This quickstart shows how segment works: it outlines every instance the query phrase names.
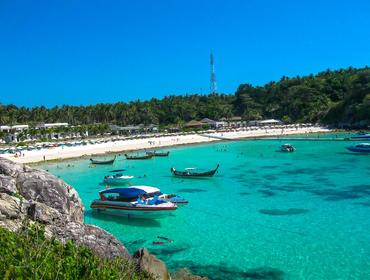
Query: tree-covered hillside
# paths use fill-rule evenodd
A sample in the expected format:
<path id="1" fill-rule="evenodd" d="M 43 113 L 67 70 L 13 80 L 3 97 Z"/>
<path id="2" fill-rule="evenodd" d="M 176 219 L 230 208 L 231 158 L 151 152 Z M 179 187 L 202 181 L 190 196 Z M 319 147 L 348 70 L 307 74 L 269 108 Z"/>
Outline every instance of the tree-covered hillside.
<path id="1" fill-rule="evenodd" d="M 248 84 L 240 85 L 236 93 L 235 108 L 237 113 L 242 115 L 247 119 L 270 118 L 276 118 L 291 122 L 321 122 L 333 124 L 353 124 L 369 122 L 370 118 L 370 69 L 367 67 L 362 69 L 349 68 L 345 70 L 329 71 L 322 72 L 316 75 L 312 75 L 304 77 L 296 77 L 292 78 L 282 77 L 279 82 L 271 82 L 262 87 L 254 87 Z"/>
<path id="2" fill-rule="evenodd" d="M 11 105 L 0 105 L 0 124 L 5 124 L 51 122 L 67 122 L 75 125 L 79 124 L 108 123 L 124 125 L 131 124 L 178 124 L 194 119 L 200 119 L 206 117 L 217 120 L 223 117 L 240 116 L 247 120 L 270 118 L 282 119 L 287 122 L 320 122 L 338 125 L 356 125 L 370 123 L 370 68 L 366 67 L 359 69 L 350 68 L 333 71 L 327 71 L 304 77 L 296 77 L 292 78 L 282 77 L 280 81 L 269 83 L 263 86 L 253 86 L 249 84 L 241 84 L 234 95 L 217 94 L 207 95 L 196 94 L 181 96 L 169 96 L 160 100 L 154 98 L 148 101 L 138 101 L 126 103 L 120 102 L 113 104 L 99 104 L 91 106 L 65 106 L 50 108 L 40 107 L 28 108 Z"/>

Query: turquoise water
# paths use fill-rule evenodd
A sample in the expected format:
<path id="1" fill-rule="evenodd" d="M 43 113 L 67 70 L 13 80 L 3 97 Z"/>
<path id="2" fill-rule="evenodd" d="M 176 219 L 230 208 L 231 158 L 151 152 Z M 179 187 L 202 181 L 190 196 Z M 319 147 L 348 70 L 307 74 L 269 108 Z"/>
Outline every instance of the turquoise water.
<path id="1" fill-rule="evenodd" d="M 139 247 L 146 247 L 164 261 L 171 270 L 187 267 L 197 274 L 206 275 L 212 279 L 370 279 L 370 156 L 348 153 L 344 147 L 351 142 L 329 142 L 291 141 L 297 149 L 293 154 L 276 152 L 282 141 L 256 141 L 226 142 L 213 144 L 172 148 L 170 157 L 141 161 L 127 161 L 120 156 L 113 166 L 99 166 L 90 169 L 88 159 L 49 164 L 41 166 L 59 176 L 77 189 L 86 207 L 85 221 L 102 227 L 118 237 L 132 253 Z M 125 168 L 130 175 L 147 177 L 134 179 L 132 183 L 158 186 L 163 192 L 180 194 L 190 201 L 189 205 L 180 207 L 173 216 L 155 221 L 132 220 L 93 214 L 88 207 L 90 203 L 104 187 L 98 184 L 105 175 L 114 168 Z M 217 163 L 221 164 L 218 174 L 208 179 L 179 179 L 171 176 L 170 167 L 182 168 L 195 166 L 210 169 L 215 167 Z M 160 241 L 156 236 L 166 236 L 174 242 L 156 246 L 152 241 Z"/>

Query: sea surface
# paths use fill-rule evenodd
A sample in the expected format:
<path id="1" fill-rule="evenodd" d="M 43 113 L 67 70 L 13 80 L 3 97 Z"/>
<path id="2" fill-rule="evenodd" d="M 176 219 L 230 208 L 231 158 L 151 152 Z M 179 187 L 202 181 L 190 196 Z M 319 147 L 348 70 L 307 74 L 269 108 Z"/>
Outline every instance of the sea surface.
<path id="1" fill-rule="evenodd" d="M 169 157 L 138 161 L 128 161 L 120 155 L 113 166 L 98 166 L 90 169 L 88 159 L 72 160 L 41 165 L 41 167 L 60 177 L 77 189 L 86 208 L 85 222 L 97 225 L 109 231 L 122 241 L 131 253 L 141 247 L 146 247 L 164 261 L 171 271 L 186 267 L 196 274 L 207 276 L 212 279 L 370 279 L 370 155 L 354 154 L 347 151 L 344 147 L 354 143 L 346 141 L 289 141 L 297 148 L 295 153 L 282 153 L 277 151 L 280 145 L 286 142 L 271 140 L 255 140 L 251 141 L 222 142 L 209 144 L 171 148 Z M 124 168 L 126 174 L 135 176 L 132 184 L 156 186 L 166 193 L 176 193 L 189 200 L 189 204 L 179 208 L 173 216 L 157 220 L 131 220 L 92 213 L 89 207 L 91 201 L 98 197 L 98 191 L 103 190 L 102 179 L 111 169 Z M 186 179 L 174 178 L 169 171 L 171 166 L 180 169 L 191 167 L 213 169 L 220 162 L 220 171 L 211 179 Z M 174 241 L 161 244 L 152 244 L 157 241 L 164 241 L 157 236 L 163 236 Z"/>

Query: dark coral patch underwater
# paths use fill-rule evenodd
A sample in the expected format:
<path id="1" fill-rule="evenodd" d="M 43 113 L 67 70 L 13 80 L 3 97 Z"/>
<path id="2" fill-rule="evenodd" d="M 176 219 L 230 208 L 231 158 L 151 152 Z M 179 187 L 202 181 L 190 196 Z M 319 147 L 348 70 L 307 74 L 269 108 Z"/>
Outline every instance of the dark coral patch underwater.
<path id="1" fill-rule="evenodd" d="M 286 210 L 280 209 L 260 209 L 259 212 L 266 215 L 277 216 L 296 215 L 303 214 L 309 212 L 309 210 L 307 209 L 295 208 L 291 208 Z"/>

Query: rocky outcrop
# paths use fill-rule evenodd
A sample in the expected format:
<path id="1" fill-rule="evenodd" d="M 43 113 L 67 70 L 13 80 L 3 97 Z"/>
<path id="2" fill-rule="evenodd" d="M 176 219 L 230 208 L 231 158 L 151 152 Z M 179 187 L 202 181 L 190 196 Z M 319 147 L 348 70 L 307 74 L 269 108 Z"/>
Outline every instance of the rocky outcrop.
<path id="1" fill-rule="evenodd" d="M 170 275 L 164 263 L 153 255 L 149 253 L 149 251 L 145 248 L 141 248 L 134 253 L 133 257 L 136 259 L 138 263 L 139 269 L 143 269 L 148 271 L 157 277 L 158 279 L 163 280 L 167 280 L 171 279 Z"/>
<path id="2" fill-rule="evenodd" d="M 2 174 L 0 174 L 0 192 L 3 193 L 7 193 L 13 195 L 17 193 L 16 182 L 14 178 L 13 177 Z"/>
<path id="3" fill-rule="evenodd" d="M 75 240 L 77 244 L 86 246 L 90 248 L 104 258 L 123 257 L 131 258 L 130 257 L 125 247 L 112 235 L 106 231 L 96 226 L 92 225 L 83 225 L 79 223 L 74 222 L 70 222 L 64 228 L 53 226 L 48 228 L 59 240 L 64 241 L 71 240 Z"/>
<path id="4" fill-rule="evenodd" d="M 83 221 L 84 207 L 76 191 L 70 186 L 53 175 L 41 170 L 27 168 L 25 172 L 19 172 L 16 177 L 17 187 L 20 194 L 27 200 L 42 203 L 54 209 L 64 216 L 64 218 L 70 221 L 82 223 Z"/>
<path id="5" fill-rule="evenodd" d="M 84 245 L 89 247 L 99 255 L 104 258 L 121 256 L 122 257 L 128 257 L 129 255 L 125 247 L 113 236 L 101 228 L 83 223 L 84 217 L 84 208 L 82 202 L 74 188 L 63 181 L 45 171 L 14 163 L 11 161 L 0 157 L 0 226 L 4 227 L 15 232 L 22 226 L 22 220 L 29 219 L 44 224 L 46 235 L 50 236 L 54 236 L 61 241 L 73 240 L 78 244 Z"/>
<path id="6" fill-rule="evenodd" d="M 172 280 L 208 280 L 208 278 L 207 277 L 203 277 L 195 275 L 192 274 L 188 269 L 184 268 L 182 269 L 181 269 L 172 274 L 171 275 Z"/>

